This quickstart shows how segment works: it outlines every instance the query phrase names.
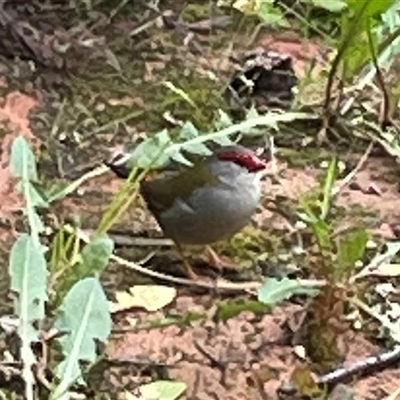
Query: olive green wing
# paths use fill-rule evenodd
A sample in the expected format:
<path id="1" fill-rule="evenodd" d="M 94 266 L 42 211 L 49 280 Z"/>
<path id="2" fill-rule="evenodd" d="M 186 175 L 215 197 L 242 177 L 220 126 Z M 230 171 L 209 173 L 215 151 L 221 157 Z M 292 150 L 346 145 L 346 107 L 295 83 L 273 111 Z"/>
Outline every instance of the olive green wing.
<path id="1" fill-rule="evenodd" d="M 141 192 L 148 205 L 149 209 L 156 215 L 161 213 L 171 208 L 174 202 L 178 198 L 186 200 L 195 189 L 203 186 L 212 185 L 217 183 L 217 178 L 212 175 L 208 163 L 202 162 L 184 170 L 177 172 L 166 172 L 160 173 L 155 179 L 144 180 L 141 184 Z"/>

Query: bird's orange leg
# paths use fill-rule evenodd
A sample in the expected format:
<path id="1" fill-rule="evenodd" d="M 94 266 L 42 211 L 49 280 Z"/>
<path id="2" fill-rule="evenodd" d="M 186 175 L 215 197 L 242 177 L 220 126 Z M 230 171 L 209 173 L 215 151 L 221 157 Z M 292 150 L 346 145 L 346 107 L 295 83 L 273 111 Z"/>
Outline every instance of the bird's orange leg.
<path id="1" fill-rule="evenodd" d="M 187 258 L 184 254 L 183 250 L 180 244 L 176 242 L 175 243 L 176 247 L 181 258 L 183 263 L 184 269 L 184 271 L 183 271 L 187 276 L 189 279 L 194 280 L 196 281 L 200 279 L 199 277 L 194 271 Z"/>
<path id="2" fill-rule="evenodd" d="M 213 250 L 211 246 L 206 246 L 206 249 L 208 253 L 210 266 L 215 268 L 222 272 L 224 268 L 225 269 L 237 270 L 238 266 L 234 263 L 223 259 Z"/>

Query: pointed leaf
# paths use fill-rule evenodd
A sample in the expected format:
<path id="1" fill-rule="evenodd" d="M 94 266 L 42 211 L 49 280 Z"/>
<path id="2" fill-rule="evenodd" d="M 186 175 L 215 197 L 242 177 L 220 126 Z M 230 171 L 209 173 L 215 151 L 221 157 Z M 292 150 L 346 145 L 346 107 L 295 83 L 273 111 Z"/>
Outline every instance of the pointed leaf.
<path id="1" fill-rule="evenodd" d="M 220 108 L 218 111 L 219 120 L 215 123 L 215 128 L 220 129 L 233 125 L 233 122 L 229 115 L 222 110 Z"/>
<path id="2" fill-rule="evenodd" d="M 212 152 L 211 150 L 207 148 L 207 146 L 200 142 L 196 142 L 198 143 L 193 143 L 183 144 L 182 147 L 185 151 L 195 154 L 198 154 L 204 156 L 208 156 L 212 154 Z"/>
<path id="3" fill-rule="evenodd" d="M 191 167 L 193 164 L 181 154 L 180 150 L 177 150 L 170 154 L 170 158 L 175 161 L 179 163 Z"/>
<path id="4" fill-rule="evenodd" d="M 185 139 L 187 140 L 195 138 L 201 135 L 200 134 L 200 133 L 193 123 L 190 121 L 186 121 L 182 127 L 179 137 L 181 139 Z"/>
<path id="5" fill-rule="evenodd" d="M 234 142 L 227 136 L 221 136 L 214 139 L 213 140 L 213 141 L 221 146 L 228 146 L 234 144 Z"/>
<path id="6" fill-rule="evenodd" d="M 37 181 L 38 177 L 37 173 L 35 157 L 27 140 L 22 136 L 18 136 L 13 142 L 11 150 L 11 154 L 10 167 L 11 173 L 15 176 L 27 180 L 33 181 Z"/>
<path id="7" fill-rule="evenodd" d="M 314 296 L 319 293 L 319 287 L 318 282 L 297 280 L 298 279 L 292 279 L 284 278 L 280 280 L 275 278 L 267 278 L 258 291 L 258 300 L 269 305 L 273 305 L 284 300 L 289 298 L 294 295 L 303 294 Z"/>

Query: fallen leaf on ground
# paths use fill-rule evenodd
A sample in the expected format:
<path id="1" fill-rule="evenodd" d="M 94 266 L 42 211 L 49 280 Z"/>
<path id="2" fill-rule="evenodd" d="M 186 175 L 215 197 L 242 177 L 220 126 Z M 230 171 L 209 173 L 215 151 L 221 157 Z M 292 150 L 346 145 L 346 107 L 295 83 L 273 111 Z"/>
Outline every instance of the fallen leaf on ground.
<path id="1" fill-rule="evenodd" d="M 142 308 L 148 311 L 157 311 L 173 301 L 177 294 L 176 289 L 171 287 L 158 285 L 139 285 L 131 287 L 128 291 L 117 292 L 115 295 L 116 297 L 116 302 L 110 302 L 110 312 L 114 313 L 137 307 Z"/>

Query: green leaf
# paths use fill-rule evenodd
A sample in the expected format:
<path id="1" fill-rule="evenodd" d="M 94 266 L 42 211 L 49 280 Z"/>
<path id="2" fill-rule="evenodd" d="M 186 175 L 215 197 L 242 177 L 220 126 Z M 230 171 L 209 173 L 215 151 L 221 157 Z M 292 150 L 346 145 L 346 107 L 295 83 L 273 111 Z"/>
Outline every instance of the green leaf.
<path id="1" fill-rule="evenodd" d="M 29 181 L 25 180 L 21 180 L 18 184 L 18 189 L 23 193 L 27 200 L 29 199 L 29 203 L 31 207 L 39 207 L 46 208 L 48 207 L 48 203 L 46 199 L 45 194 L 37 187 Z"/>
<path id="2" fill-rule="evenodd" d="M 182 148 L 186 151 L 189 152 L 193 154 L 198 154 L 204 156 L 208 156 L 212 154 L 212 151 L 209 149 L 202 143 L 190 143 L 188 144 L 183 144 Z"/>
<path id="3" fill-rule="evenodd" d="M 337 272 L 343 273 L 350 272 L 353 270 L 355 263 L 359 260 L 361 260 L 364 255 L 366 247 L 368 240 L 368 234 L 366 230 L 361 228 L 357 228 L 347 231 L 340 235 L 337 239 L 337 245 L 338 249 L 337 258 L 337 264 L 339 268 Z"/>
<path id="4" fill-rule="evenodd" d="M 163 85 L 169 89 L 180 97 L 193 107 L 196 108 L 197 108 L 196 104 L 195 103 L 190 97 L 183 89 L 176 87 L 173 83 L 169 81 L 165 81 L 164 83 L 163 81 Z"/>
<path id="5" fill-rule="evenodd" d="M 190 167 L 194 164 L 193 163 L 183 156 L 179 148 L 175 151 L 170 153 L 170 159 L 171 159 L 179 163 L 187 166 Z"/>
<path id="6" fill-rule="evenodd" d="M 330 207 L 333 195 L 333 190 L 334 186 L 338 173 L 338 165 L 337 158 L 333 157 L 328 167 L 326 175 L 324 182 L 323 191 L 323 198 L 321 206 L 320 219 L 324 221 L 327 217 L 330 210 Z"/>
<path id="7" fill-rule="evenodd" d="M 221 146 L 229 146 L 235 143 L 227 136 L 220 136 L 222 137 L 218 137 L 214 139 L 213 138 L 213 143 L 214 142 Z"/>
<path id="8" fill-rule="evenodd" d="M 218 304 L 216 319 L 225 322 L 230 319 L 235 317 L 244 311 L 250 311 L 257 315 L 264 315 L 270 308 L 269 306 L 259 301 L 250 300 L 244 299 L 237 299 L 239 300 L 227 301 Z"/>
<path id="9" fill-rule="evenodd" d="M 199 137 L 201 134 L 194 125 L 194 124 L 189 121 L 184 124 L 181 130 L 179 139 L 184 141 L 182 144 L 182 149 L 186 151 L 191 153 L 196 154 L 207 156 L 213 154 L 207 147 L 204 143 L 200 142 L 192 143 L 186 141 Z M 174 153 L 171 157 L 176 161 L 182 163 L 182 156 L 181 154 Z M 183 163 L 187 165 L 185 160 Z"/>
<path id="10" fill-rule="evenodd" d="M 89 242 L 83 249 L 81 254 L 82 256 L 82 261 L 84 268 L 86 272 L 86 276 L 96 273 L 101 273 L 106 266 L 108 265 L 109 259 L 114 249 L 114 243 L 106 234 L 102 234 Z"/>
<path id="11" fill-rule="evenodd" d="M 137 146 L 132 154 L 132 156 L 128 163 L 130 168 L 137 167 L 145 169 L 152 167 L 156 168 L 165 164 L 168 160 L 168 156 L 164 152 L 168 145 L 172 144 L 172 141 L 167 130 L 164 130 L 151 137 L 146 139 Z"/>
<path id="12" fill-rule="evenodd" d="M 98 279 L 94 278 L 87 278 L 74 285 L 64 298 L 55 323 L 55 327 L 66 334 L 59 339 L 64 359 L 56 368 L 56 375 L 60 382 L 51 395 L 52 400 L 62 398 L 66 393 L 70 386 L 77 382 L 83 383 L 81 366 L 80 362 L 84 361 L 92 364 L 96 358 L 96 341 L 100 341 L 104 343 L 109 337 L 111 330 L 111 318 L 107 299 L 103 289 Z"/>
<path id="13" fill-rule="evenodd" d="M 380 1 L 372 0 L 347 0 L 347 4 L 352 11 L 357 14 L 362 14 L 362 19 L 366 19 L 369 17 L 376 17 L 385 12 L 394 4 L 395 0 L 378 0 Z"/>
<path id="14" fill-rule="evenodd" d="M 322 8 L 331 12 L 338 12 L 343 10 L 348 7 L 346 1 L 340 0 L 311 0 L 311 3 L 317 7 L 318 7 Z"/>
<path id="15" fill-rule="evenodd" d="M 27 141 L 23 136 L 18 136 L 13 142 L 11 150 L 10 170 L 13 175 L 22 179 L 31 181 L 36 182 L 38 178 L 35 157 L 31 149 L 30 145 Z"/>
<path id="16" fill-rule="evenodd" d="M 220 109 L 219 108 L 218 113 L 219 119 L 215 122 L 214 126 L 216 129 L 220 129 L 233 125 L 233 122 L 229 115 L 222 110 Z"/>
<path id="17" fill-rule="evenodd" d="M 271 278 L 267 278 L 259 289 L 258 292 L 258 300 L 268 305 L 273 305 L 289 298 L 294 295 L 307 295 L 314 296 L 318 294 L 320 286 L 317 281 L 309 281 L 285 278 L 281 279 Z"/>
<path id="18" fill-rule="evenodd" d="M 260 8 L 258 12 L 258 16 L 267 24 L 271 27 L 288 27 L 290 26 L 287 20 L 284 15 L 280 9 L 270 4 L 263 3 Z"/>
<path id="19" fill-rule="evenodd" d="M 187 386 L 184 382 L 173 381 L 161 380 L 140 386 L 139 388 L 142 398 L 148 399 L 161 400 L 174 400 L 178 398 L 186 390 Z"/>
<path id="20" fill-rule="evenodd" d="M 203 134 L 184 143 L 174 143 L 165 148 L 164 156 L 174 154 L 178 151 L 180 151 L 183 146 L 195 143 L 203 143 L 210 141 L 218 142 L 222 138 L 232 135 L 239 132 L 247 136 L 260 136 L 265 135 L 265 130 L 260 129 L 256 130 L 251 128 L 253 128 L 262 126 L 275 127 L 278 122 L 287 122 L 302 119 L 313 120 L 317 118 L 315 114 L 299 113 L 295 113 L 289 112 L 281 114 L 274 112 L 268 112 L 267 114 L 250 119 L 228 127 L 215 132 Z"/>
<path id="21" fill-rule="evenodd" d="M 183 140 L 186 140 L 194 138 L 200 136 L 200 133 L 193 123 L 190 121 L 186 121 L 182 127 L 180 133 L 179 138 Z"/>
<path id="22" fill-rule="evenodd" d="M 18 294 L 18 299 L 15 303 L 15 313 L 21 318 L 21 324 L 26 326 L 21 327 L 21 332 L 29 337 L 26 340 L 31 341 L 36 340 L 36 332 L 31 323 L 44 318 L 44 302 L 48 299 L 46 291 L 47 277 L 46 261 L 44 255 L 43 247 L 37 246 L 32 237 L 27 234 L 22 234 L 12 246 L 9 265 L 9 273 L 11 280 L 11 290 Z"/>

